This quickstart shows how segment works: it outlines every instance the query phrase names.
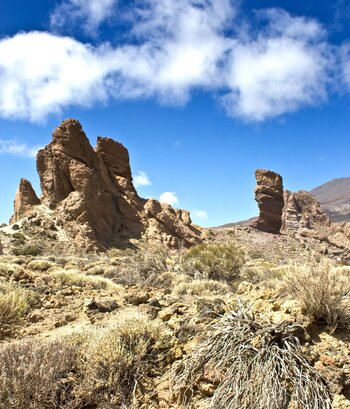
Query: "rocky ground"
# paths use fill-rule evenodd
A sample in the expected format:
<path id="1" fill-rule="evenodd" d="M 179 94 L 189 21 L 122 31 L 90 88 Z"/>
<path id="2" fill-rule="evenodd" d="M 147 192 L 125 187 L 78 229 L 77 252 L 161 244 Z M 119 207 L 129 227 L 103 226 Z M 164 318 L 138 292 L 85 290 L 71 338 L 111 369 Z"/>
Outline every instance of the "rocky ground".
<path id="1" fill-rule="evenodd" d="M 132 395 L 115 395 L 106 388 L 106 393 L 98 392 L 94 398 L 78 399 L 70 406 L 62 403 L 55 405 L 55 400 L 41 404 L 34 400 L 30 403 L 24 399 L 15 403 L 0 393 L 0 408 L 40 407 L 151 408 L 181 408 L 181 395 L 172 389 L 172 370 L 195 350 L 201 340 L 207 336 L 210 325 L 237 307 L 237 299 L 250 305 L 253 313 L 262 322 L 278 323 L 284 321 L 300 324 L 306 331 L 301 339 L 303 355 L 325 380 L 332 396 L 333 408 L 350 408 L 350 338 L 348 328 L 331 328 L 309 315 L 298 300 L 283 290 L 283 267 L 293 260 L 301 264 L 322 248 L 322 243 L 305 242 L 283 235 L 273 235 L 245 227 L 238 227 L 209 232 L 208 246 L 234 242 L 244 255 L 244 261 L 238 262 L 239 272 L 235 271 L 233 281 L 224 277 L 212 279 L 201 275 L 201 267 L 186 263 L 185 251 L 169 251 L 162 248 L 154 248 L 150 251 L 116 250 L 103 255 L 77 256 L 42 256 L 4 254 L 0 260 L 0 285 L 9 285 L 26 299 L 25 306 L 8 320 L 0 300 L 0 353 L 6 354 L 6 349 L 19 343 L 33 345 L 81 336 L 85 339 L 93 338 L 95 334 L 109 329 L 122 320 L 126 320 L 129 329 L 137 322 L 146 322 L 150 325 L 156 325 L 162 336 L 158 335 L 164 344 L 157 353 L 157 360 L 149 364 L 133 387 Z M 184 407 L 207 408 L 218 383 L 203 374 L 196 382 L 193 397 Z M 65 375 L 65 382 L 72 383 L 67 390 L 71 390 L 79 380 L 76 369 Z M 13 383 L 2 380 L 2 387 L 14 388 Z M 155 348 L 156 339 L 152 339 L 146 348 Z M 9 374 L 0 369 L 0 379 Z M 58 389 L 62 388 L 62 381 L 56 384 Z M 10 301 L 16 306 L 16 297 Z M 14 376 L 25 376 L 17 372 Z M 147 354 L 140 359 L 147 360 Z M 103 358 L 108 362 L 108 356 Z"/>

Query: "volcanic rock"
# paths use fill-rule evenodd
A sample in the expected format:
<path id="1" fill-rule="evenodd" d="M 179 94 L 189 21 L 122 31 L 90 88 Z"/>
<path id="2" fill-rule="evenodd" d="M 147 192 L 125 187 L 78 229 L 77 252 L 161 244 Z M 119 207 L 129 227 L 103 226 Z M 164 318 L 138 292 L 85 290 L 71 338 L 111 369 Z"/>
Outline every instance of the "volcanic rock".
<path id="1" fill-rule="evenodd" d="M 311 229 L 322 226 L 325 227 L 329 227 L 331 223 L 329 218 L 323 209 L 322 209 L 320 204 L 309 192 L 302 190 L 296 192 L 292 192 L 288 190 L 285 190 L 284 195 L 284 201 L 285 205 L 283 210 L 282 223 L 282 230 L 285 232 L 295 232 L 301 229 Z"/>
<path id="2" fill-rule="evenodd" d="M 37 167 L 42 191 L 41 206 L 49 210 L 45 213 L 54 217 L 67 236 L 74 241 L 75 246 L 87 250 L 100 249 L 131 244 L 136 240 L 144 239 L 160 242 L 175 247 L 181 243 L 186 246 L 200 242 L 201 232 L 192 226 L 188 212 L 174 209 L 168 205 L 161 204 L 154 199 L 146 200 L 139 197 L 133 184 L 128 151 L 123 145 L 109 138 L 98 137 L 96 149 L 93 149 L 79 122 L 73 119 L 67 119 L 53 133 L 52 142 L 38 152 L 37 159 Z M 14 221 L 28 212 L 26 208 L 40 202 L 35 196 L 22 193 L 30 190 L 22 189 L 20 199 L 16 200 L 22 205 L 15 207 Z"/>
<path id="3" fill-rule="evenodd" d="M 260 213 L 258 219 L 251 225 L 261 231 L 279 234 L 282 224 L 282 212 L 284 204 L 283 193 L 283 184 L 282 177 L 277 173 L 267 170 L 258 169 L 255 173 L 257 184 L 255 191 L 255 200 L 257 201 Z"/>
<path id="4" fill-rule="evenodd" d="M 27 179 L 21 178 L 19 186 L 17 190 L 14 202 L 14 213 L 10 221 L 11 224 L 14 223 L 25 215 L 30 210 L 35 206 L 40 204 L 40 201 L 35 192 L 30 182 Z"/>

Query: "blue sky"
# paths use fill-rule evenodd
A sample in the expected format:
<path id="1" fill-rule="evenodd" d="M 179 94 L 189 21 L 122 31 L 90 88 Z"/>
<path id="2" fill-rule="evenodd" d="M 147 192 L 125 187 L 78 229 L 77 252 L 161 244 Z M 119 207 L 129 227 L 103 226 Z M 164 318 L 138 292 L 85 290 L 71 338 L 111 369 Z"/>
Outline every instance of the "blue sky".
<path id="1" fill-rule="evenodd" d="M 33 1 L 3 0 L 0 5 L 0 185 L 1 193 L 0 222 L 7 222 L 11 214 L 14 195 L 21 176 L 30 179 L 39 195 L 40 188 L 35 166 L 35 150 L 49 142 L 54 128 L 64 119 L 71 117 L 79 119 L 93 145 L 98 135 L 113 137 L 129 149 L 133 173 L 141 196 L 161 198 L 190 210 L 194 221 L 205 226 L 214 226 L 251 217 L 257 213 L 253 195 L 255 168 L 268 168 L 283 174 L 285 187 L 292 190 L 310 189 L 333 178 L 349 176 L 350 126 L 350 4 L 346 1 L 249 0 L 240 2 L 231 0 L 89 0 Z"/>

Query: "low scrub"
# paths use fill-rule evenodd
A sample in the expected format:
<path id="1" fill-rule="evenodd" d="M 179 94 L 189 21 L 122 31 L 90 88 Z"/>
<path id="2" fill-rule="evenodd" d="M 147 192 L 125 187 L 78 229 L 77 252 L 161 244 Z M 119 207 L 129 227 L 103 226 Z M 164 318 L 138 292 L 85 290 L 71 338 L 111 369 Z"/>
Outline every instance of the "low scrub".
<path id="1" fill-rule="evenodd" d="M 307 409 L 331 409 L 330 395 L 323 380 L 312 366 L 303 356 L 300 344 L 299 338 L 303 333 L 303 328 L 298 325 L 285 322 L 274 324 L 263 324 L 255 320 L 247 308 L 239 306 L 238 310 L 222 318 L 211 327 L 205 338 L 193 352 L 177 365 L 172 375 L 172 389 L 185 407 L 189 407 L 194 393 L 201 379 L 209 380 L 218 385 L 212 397 L 207 402 L 207 409 L 267 409 L 287 409 L 292 407 Z"/>
<path id="2" fill-rule="evenodd" d="M 184 257 L 184 271 L 192 275 L 196 278 L 201 278 L 228 282 L 231 283 L 237 278 L 244 263 L 244 256 L 241 250 L 232 242 L 221 244 L 212 244 L 204 243 L 190 248 Z"/>
<path id="3" fill-rule="evenodd" d="M 41 254 L 42 252 L 42 248 L 38 246 L 34 245 L 26 245 L 22 246 L 14 247 L 12 249 L 12 253 L 17 256 L 22 255 L 26 255 L 26 256 L 30 255 L 33 256 L 37 256 Z"/>
<path id="4" fill-rule="evenodd" d="M 95 332 L 85 346 L 79 370 L 82 375 L 82 380 L 75 390 L 75 394 L 81 397 L 83 402 L 93 405 L 104 403 L 111 405 L 106 407 L 134 408 L 139 406 L 138 402 L 143 390 L 150 388 L 150 382 L 149 375 L 154 363 L 158 363 L 158 371 L 161 366 L 161 362 L 165 357 L 164 353 L 171 345 L 169 335 L 160 322 L 149 319 L 145 314 L 130 310 L 125 310 L 116 317 L 115 326 Z"/>
<path id="5" fill-rule="evenodd" d="M 28 263 L 28 268 L 32 270 L 39 271 L 47 271 L 48 269 L 53 267 L 57 265 L 56 264 L 48 260 L 44 260 L 36 259 L 38 260 L 33 260 Z"/>
<path id="6" fill-rule="evenodd" d="M 60 403 L 65 401 L 65 381 L 74 368 L 76 357 L 76 349 L 74 346 L 62 341 L 54 340 L 56 341 L 19 342 L 6 345 L 0 348 L 0 407 L 5 409 L 48 409 L 61 408 Z"/>
<path id="7" fill-rule="evenodd" d="M 120 286 L 116 284 L 109 279 L 103 277 L 97 276 L 89 276 L 79 272 L 79 270 L 72 270 L 54 269 L 48 272 L 48 277 L 53 280 L 58 281 L 63 285 L 82 287 L 89 286 L 95 289 L 120 290 Z"/>
<path id="8" fill-rule="evenodd" d="M 0 347 L 0 408 L 13 409 L 74 409 L 86 407 L 97 408 L 139 408 L 143 398 L 143 393 L 154 388 L 152 377 L 155 371 L 165 366 L 166 354 L 172 346 L 172 339 L 162 323 L 158 321 L 151 321 L 147 315 L 126 309 L 117 315 L 111 326 L 94 331 L 89 329 L 61 339 L 47 340 L 38 339 L 34 342 L 19 342 Z"/>
<path id="9" fill-rule="evenodd" d="M 29 292 L 10 284 L 0 284 L 0 324 L 6 324 L 11 323 L 17 321 L 24 316 L 24 315 L 28 310 L 30 306 L 30 299 Z"/>
<path id="10" fill-rule="evenodd" d="M 302 265 L 293 264 L 285 267 L 285 273 L 283 279 L 286 293 L 298 301 L 302 306 L 307 314 L 322 323 L 323 322 L 334 329 L 340 326 L 348 327 L 350 324 L 350 276 L 347 271 L 336 267 L 334 263 L 328 259 L 323 259 L 319 261 L 312 260 Z"/>

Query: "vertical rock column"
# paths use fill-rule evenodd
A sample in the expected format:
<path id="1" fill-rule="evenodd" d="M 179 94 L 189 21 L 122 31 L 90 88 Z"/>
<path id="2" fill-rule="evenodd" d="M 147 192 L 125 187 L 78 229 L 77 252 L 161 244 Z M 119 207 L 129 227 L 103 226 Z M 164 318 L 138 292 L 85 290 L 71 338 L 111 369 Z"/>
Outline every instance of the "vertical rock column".
<path id="1" fill-rule="evenodd" d="M 255 200 L 257 201 L 259 209 L 259 218 L 251 225 L 254 227 L 265 232 L 279 234 L 282 226 L 282 213 L 284 205 L 283 190 L 283 182 L 282 178 L 278 173 L 268 170 L 257 169 L 255 173 L 257 184 L 255 191 Z"/>

